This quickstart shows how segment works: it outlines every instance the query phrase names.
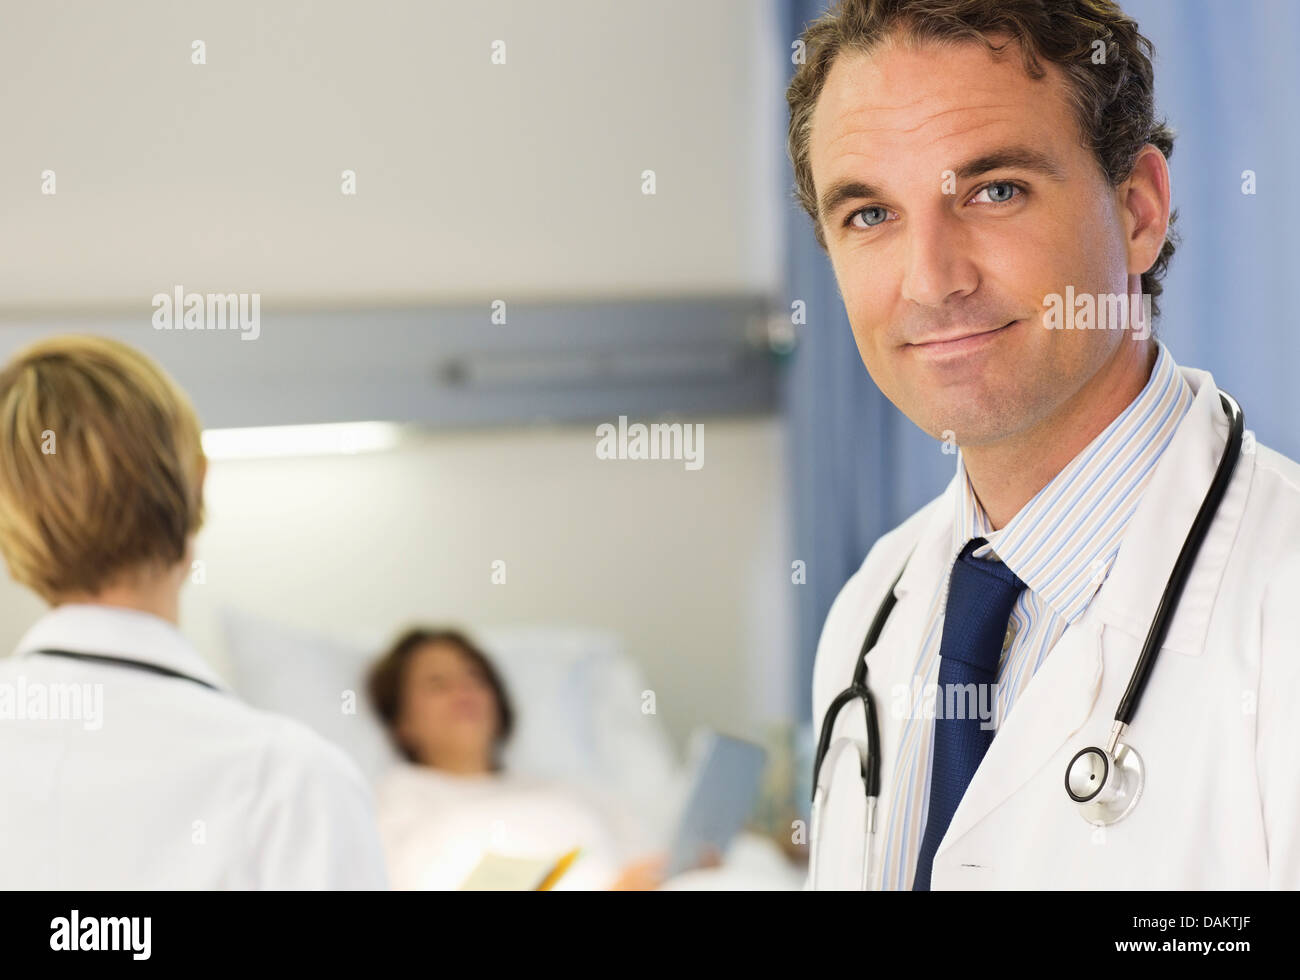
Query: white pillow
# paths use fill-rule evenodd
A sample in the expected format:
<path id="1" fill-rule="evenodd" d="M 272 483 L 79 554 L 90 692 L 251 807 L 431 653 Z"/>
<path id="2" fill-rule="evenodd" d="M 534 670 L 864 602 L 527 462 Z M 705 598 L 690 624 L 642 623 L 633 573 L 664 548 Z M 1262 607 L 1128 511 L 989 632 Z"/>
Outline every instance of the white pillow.
<path id="1" fill-rule="evenodd" d="M 603 809 L 620 841 L 632 851 L 660 845 L 670 832 L 683 785 L 668 737 L 656 715 L 641 713 L 643 679 L 637 666 L 623 655 L 619 641 L 609 633 L 580 629 L 530 627 L 485 629 L 473 634 L 501 673 L 515 712 L 515 731 L 506 751 L 506 766 L 512 773 L 566 786 Z M 336 639 L 290 627 L 227 607 L 219 614 L 236 691 L 252 705 L 298 719 L 349 752 L 372 784 L 397 757 L 366 697 L 365 677 L 368 667 L 397 632 L 365 642 Z"/>
<path id="2" fill-rule="evenodd" d="M 306 724 L 350 754 L 371 782 L 398 758 L 365 694 L 365 672 L 380 646 L 373 652 L 363 646 L 284 626 L 274 621 L 228 608 L 220 611 L 219 617 L 231 671 L 233 687 L 242 698 L 255 707 L 292 717 Z"/>

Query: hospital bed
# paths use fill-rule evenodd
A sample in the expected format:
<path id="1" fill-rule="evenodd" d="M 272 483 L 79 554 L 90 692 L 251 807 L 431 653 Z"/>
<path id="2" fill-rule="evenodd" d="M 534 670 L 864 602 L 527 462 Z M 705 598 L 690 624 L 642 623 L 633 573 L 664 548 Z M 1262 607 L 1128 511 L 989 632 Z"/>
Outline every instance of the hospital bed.
<path id="1" fill-rule="evenodd" d="M 508 771 L 566 787 L 603 816 L 622 851 L 628 858 L 668 848 L 689 778 L 687 767 L 679 763 L 659 718 L 641 712 L 642 694 L 647 686 L 637 666 L 623 652 L 618 638 L 607 632 L 580 628 L 520 627 L 480 629 L 472 632 L 501 671 L 516 711 L 516 728 L 504 758 Z M 397 759 L 365 696 L 365 669 L 390 640 L 396 628 L 360 630 L 347 637 L 322 635 L 227 607 L 218 616 L 233 688 L 252 705 L 298 719 L 346 751 L 372 783 Z M 727 852 L 720 867 L 684 873 L 666 883 L 668 889 L 792 889 L 802 886 L 802 873 L 793 868 L 769 839 L 743 833 Z"/>

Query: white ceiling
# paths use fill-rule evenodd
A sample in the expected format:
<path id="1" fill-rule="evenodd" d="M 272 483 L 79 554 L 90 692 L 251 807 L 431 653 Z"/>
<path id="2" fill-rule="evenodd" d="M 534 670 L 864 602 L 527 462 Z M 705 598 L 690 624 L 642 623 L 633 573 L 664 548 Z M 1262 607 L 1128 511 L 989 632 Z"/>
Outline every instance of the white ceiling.
<path id="1" fill-rule="evenodd" d="M 778 280 L 780 89 L 784 60 L 768 0 L 660 0 L 652 4 L 579 0 L 312 2 L 134 0 L 128 4 L 81 0 L 62 4 L 7 4 L 0 29 L 0 109 L 5 143 L 0 162 L 0 313 L 12 317 L 53 310 L 151 312 L 150 297 L 181 283 L 187 291 L 260 292 L 266 305 L 432 304 L 488 297 L 555 297 L 770 292 Z M 344 168 L 358 172 L 357 197 L 339 193 Z M 642 196 L 640 174 L 656 170 L 658 195 Z M 190 64 L 191 41 L 206 41 L 207 65 Z M 40 194 L 41 172 L 57 173 L 57 196 Z M 490 64 L 490 44 L 506 41 L 507 65 Z"/>

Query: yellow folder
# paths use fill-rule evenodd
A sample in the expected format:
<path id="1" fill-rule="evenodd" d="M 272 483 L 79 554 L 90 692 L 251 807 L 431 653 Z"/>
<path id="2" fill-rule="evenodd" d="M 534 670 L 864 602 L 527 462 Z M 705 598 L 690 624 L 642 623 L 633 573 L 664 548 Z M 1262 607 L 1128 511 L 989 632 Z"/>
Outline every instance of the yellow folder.
<path id="1" fill-rule="evenodd" d="M 460 890 L 475 891 L 549 891 L 578 858 L 581 849 L 576 848 L 556 859 L 511 857 L 487 852 L 462 885 Z"/>

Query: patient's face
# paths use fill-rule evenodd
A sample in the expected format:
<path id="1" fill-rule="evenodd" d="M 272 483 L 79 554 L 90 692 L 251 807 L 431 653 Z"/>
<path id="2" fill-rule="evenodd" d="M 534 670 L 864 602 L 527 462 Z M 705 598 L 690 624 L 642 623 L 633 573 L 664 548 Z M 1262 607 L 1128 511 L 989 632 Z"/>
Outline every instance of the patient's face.
<path id="1" fill-rule="evenodd" d="M 477 663 L 453 644 L 431 642 L 412 654 L 405 678 L 398 728 L 404 742 L 414 748 L 423 763 L 441 768 L 463 770 L 478 760 L 488 767 L 496 734 L 498 710 L 493 689 Z"/>

